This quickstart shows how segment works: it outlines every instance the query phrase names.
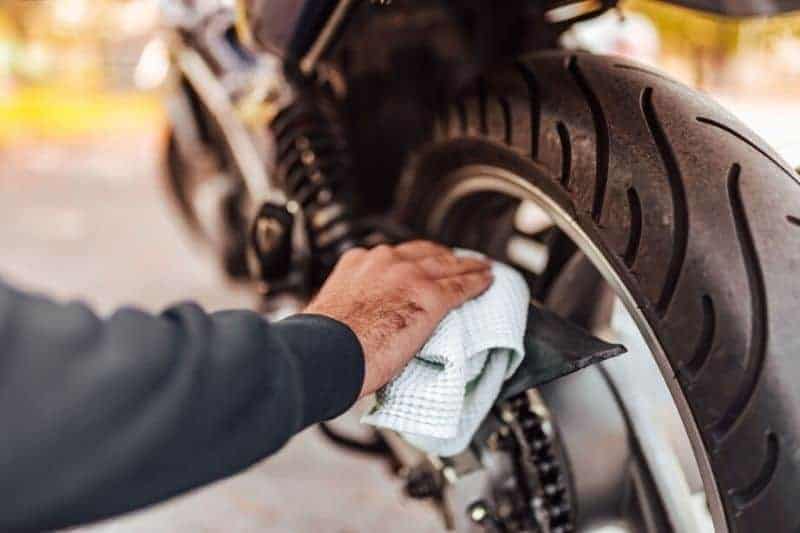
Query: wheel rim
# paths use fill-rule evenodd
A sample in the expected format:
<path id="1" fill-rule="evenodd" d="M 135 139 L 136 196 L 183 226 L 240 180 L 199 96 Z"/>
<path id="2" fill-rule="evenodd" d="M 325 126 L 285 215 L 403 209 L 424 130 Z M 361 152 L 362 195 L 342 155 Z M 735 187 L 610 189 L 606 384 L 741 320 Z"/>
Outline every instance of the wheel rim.
<path id="1" fill-rule="evenodd" d="M 700 433 L 682 390 L 677 382 L 669 378 L 674 374 L 662 346 L 639 306 L 620 275 L 603 252 L 572 216 L 550 196 L 528 180 L 503 168 L 487 165 L 469 165 L 452 172 L 443 178 L 441 183 L 452 185 L 441 189 L 436 196 L 426 222 L 426 229 L 429 235 L 441 235 L 446 231 L 448 219 L 466 199 L 488 193 L 499 194 L 510 198 L 532 202 L 548 215 L 556 227 L 566 235 L 588 259 L 606 281 L 624 307 L 650 351 L 670 392 L 688 437 L 702 480 L 707 503 L 716 531 L 723 532 L 728 530 L 720 496 Z M 665 470 L 652 470 L 671 526 L 677 531 L 699 531 L 696 523 L 676 496 L 681 489 Z M 647 439 L 647 435 L 638 435 L 635 427 L 630 428 L 636 439 Z M 645 441 L 644 446 L 651 452 L 659 450 Z M 658 463 L 659 457 L 650 457 L 650 461 Z"/>

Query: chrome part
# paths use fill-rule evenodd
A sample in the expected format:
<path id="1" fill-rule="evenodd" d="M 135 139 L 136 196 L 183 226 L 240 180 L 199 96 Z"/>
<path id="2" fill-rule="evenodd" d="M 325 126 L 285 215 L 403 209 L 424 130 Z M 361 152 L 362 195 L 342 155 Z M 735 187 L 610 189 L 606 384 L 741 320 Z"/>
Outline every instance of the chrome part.
<path id="1" fill-rule="evenodd" d="M 508 245 L 507 254 L 512 263 L 538 275 L 543 273 L 549 261 L 549 248 L 544 244 L 535 240 L 519 236 L 515 236 L 510 239 Z"/>
<path id="2" fill-rule="evenodd" d="M 630 357 L 621 362 L 611 361 L 603 365 L 627 418 L 654 482 L 667 509 L 680 509 L 679 522 L 670 516 L 676 531 L 700 531 L 699 523 L 692 510 L 692 489 L 699 490 L 703 487 L 691 487 L 691 479 L 699 481 L 696 463 L 684 455 L 683 460 L 679 455 L 680 449 L 689 450 L 690 446 L 683 425 L 674 410 L 669 410 L 669 399 L 665 387 L 653 382 L 657 369 L 641 336 L 636 334 L 635 326 L 628 314 L 618 308 L 613 316 L 611 325 L 613 338 L 623 341 L 637 357 Z"/>
<path id="3" fill-rule="evenodd" d="M 297 213 L 296 202 L 289 206 L 283 188 L 274 177 L 275 143 L 267 128 L 270 121 L 294 101 L 293 89 L 283 75 L 280 60 L 268 54 L 255 54 L 243 47 L 233 31 L 234 17 L 231 4 L 209 1 L 191 2 L 187 1 L 166 8 L 171 31 L 165 33 L 170 49 L 170 80 L 173 86 L 167 98 L 173 139 L 179 151 L 177 164 L 170 165 L 171 188 L 186 219 L 224 258 L 225 269 L 232 277 L 242 279 L 261 279 L 264 272 L 286 272 L 291 255 L 293 215 Z M 210 192 L 219 193 L 211 200 L 212 208 L 204 213 L 201 205 Z M 271 206 L 274 212 L 264 212 L 264 206 Z"/>
<path id="4" fill-rule="evenodd" d="M 168 147 L 168 158 L 174 158 L 168 166 L 168 186 L 178 207 L 190 230 L 212 245 L 214 249 L 221 250 L 226 239 L 226 225 L 222 214 L 225 202 L 235 193 L 236 179 L 230 175 L 210 148 L 203 143 L 194 111 L 185 91 L 176 89 L 168 94 L 165 104 L 172 129 L 171 146 Z M 174 164 L 179 164 L 181 168 L 172 168 Z"/>
<path id="5" fill-rule="evenodd" d="M 515 214 L 514 223 L 516 228 L 526 234 L 533 235 L 540 233 L 552 227 L 553 223 L 552 218 L 543 209 L 533 202 L 527 201 L 522 201 L 519 206 Z"/>
<path id="6" fill-rule="evenodd" d="M 264 160 L 243 123 L 239 120 L 228 93 L 203 59 L 196 51 L 184 47 L 178 54 L 177 63 L 181 72 L 191 84 L 219 126 L 227 143 L 240 175 L 247 188 L 248 195 L 256 204 L 268 199 L 277 203 L 286 202 L 281 190 L 271 185 L 265 169 Z"/>
<path id="7" fill-rule="evenodd" d="M 314 42 L 308 51 L 301 60 L 299 64 L 300 70 L 304 75 L 309 76 L 314 72 L 319 61 L 323 54 L 328 50 L 340 28 L 353 8 L 357 5 L 358 0 L 339 0 L 337 5 Z"/>
<path id="8" fill-rule="evenodd" d="M 197 145 L 184 153 L 209 151 L 211 160 L 236 187 L 226 213 L 232 220 L 226 229 L 229 264 L 236 277 L 256 279 L 270 295 L 286 290 L 308 295 L 314 287 L 319 287 L 344 251 L 356 245 L 391 240 L 391 228 L 376 221 L 356 220 L 350 205 L 349 189 L 352 178 L 349 149 L 331 92 L 343 94 L 347 87 L 334 71 L 317 68 L 317 62 L 358 0 L 327 1 L 315 15 L 323 26 L 304 63 L 316 72 L 307 79 L 287 79 L 282 62 L 276 56 L 245 49 L 237 37 L 231 1 L 225 8 L 202 4 L 195 13 L 188 2 L 175 12 L 170 44 L 175 84 L 184 97 L 189 112 L 173 118 L 177 122 L 189 116 L 195 130 L 180 143 Z M 305 2 L 287 0 L 272 4 L 258 3 L 259 7 L 300 10 Z"/>
<path id="9" fill-rule="evenodd" d="M 567 22 L 588 14 L 605 10 L 604 4 L 599 0 L 579 0 L 579 1 L 553 8 L 549 10 L 545 13 L 545 20 L 550 23 L 560 23 Z"/>
<path id="10" fill-rule="evenodd" d="M 469 516 L 472 521 L 478 524 L 482 524 L 489 516 L 489 512 L 485 501 L 480 501 L 473 504 L 469 507 L 467 512 Z"/>
<path id="11" fill-rule="evenodd" d="M 238 0 L 236 27 L 243 41 L 249 46 L 256 44 L 281 57 L 294 67 L 296 62 L 300 72 L 307 78 L 314 74 L 321 60 L 332 45 L 353 9 L 359 4 L 359 0 Z"/>
<path id="12" fill-rule="evenodd" d="M 280 63 L 276 57 L 266 54 L 255 55 L 243 49 L 233 33 L 234 15 L 230 2 L 218 0 L 182 0 L 162 2 L 162 10 L 169 30 L 165 34 L 170 49 L 171 77 L 175 87 L 171 94 L 182 93 L 181 83 L 187 84 L 195 94 L 204 113 L 208 114 L 220 132 L 220 142 L 229 154 L 228 161 L 246 189 L 246 202 L 251 211 L 262 202 L 285 203 L 283 193 L 272 181 L 269 174 L 269 166 L 271 146 L 263 131 L 264 125 L 293 100 L 292 89 L 282 74 Z M 176 130 L 197 129 L 197 123 L 203 121 L 203 117 L 192 116 L 196 111 L 184 103 L 184 109 L 176 115 L 171 115 L 173 126 Z M 212 147 L 202 147 L 198 135 L 184 136 L 184 144 L 191 142 L 199 146 L 195 151 L 207 150 Z"/>
<path id="13" fill-rule="evenodd" d="M 556 225 L 575 242 L 611 286 L 620 299 L 652 353 L 681 417 L 697 462 L 716 531 L 727 532 L 727 526 L 719 494 L 697 426 L 681 389 L 673 374 L 669 363 L 657 337 L 649 325 L 642 311 L 614 268 L 605 257 L 603 253 L 572 217 L 556 202 L 533 184 L 501 168 L 479 165 L 465 167 L 448 177 L 457 183 L 438 204 L 430 216 L 428 227 L 430 234 L 439 234 L 444 224 L 447 215 L 457 202 L 469 195 L 491 191 L 534 202 L 550 216 Z M 663 506 L 671 526 L 675 531 L 688 532 L 700 531 L 696 519 L 687 518 L 687 510 L 696 506 L 686 487 L 674 479 L 677 474 L 674 459 L 661 460 L 659 453 L 668 453 L 660 441 L 656 443 L 646 440 L 638 445 L 648 449 L 646 456 L 648 469 L 659 472 L 654 476 L 662 491 L 678 487 L 676 493 L 669 495 L 661 494 Z"/>

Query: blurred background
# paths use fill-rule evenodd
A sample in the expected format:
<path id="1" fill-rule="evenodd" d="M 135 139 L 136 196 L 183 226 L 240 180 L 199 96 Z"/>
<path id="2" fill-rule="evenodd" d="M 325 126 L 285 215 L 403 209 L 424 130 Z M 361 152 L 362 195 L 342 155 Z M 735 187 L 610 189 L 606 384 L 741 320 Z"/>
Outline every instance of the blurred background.
<path id="1" fill-rule="evenodd" d="M 227 284 L 210 256 L 192 246 L 159 188 L 165 124 L 158 87 L 166 68 L 165 50 L 158 38 L 159 10 L 155 0 L 5 0 L 0 5 L 0 273 L 12 282 L 68 298 L 77 297 L 91 301 L 101 312 L 129 302 L 155 311 L 175 300 L 194 298 L 211 309 L 255 305 L 250 293 Z M 716 97 L 767 140 L 793 165 L 800 165 L 800 15 L 742 21 L 726 20 L 644 0 L 629 0 L 619 10 L 573 29 L 565 38 L 575 45 L 606 53 L 622 54 L 650 64 Z M 440 531 L 440 520 L 428 506 L 403 499 L 401 486 L 384 465 L 334 450 L 312 429 L 293 440 L 276 458 L 237 477 L 160 506 L 83 530 L 90 531 L 408 531 L 408 524 L 415 523 L 415 531 Z"/>

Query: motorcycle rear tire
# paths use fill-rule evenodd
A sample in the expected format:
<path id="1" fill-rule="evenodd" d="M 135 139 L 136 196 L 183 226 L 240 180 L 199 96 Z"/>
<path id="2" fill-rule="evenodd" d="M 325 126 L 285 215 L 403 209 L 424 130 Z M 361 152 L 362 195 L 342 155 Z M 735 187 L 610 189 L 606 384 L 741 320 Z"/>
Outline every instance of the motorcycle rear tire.
<path id="1" fill-rule="evenodd" d="M 800 309 L 800 187 L 796 173 L 763 141 L 711 99 L 656 72 L 622 59 L 579 53 L 551 52 L 535 54 L 483 78 L 469 94 L 443 102 L 437 116 L 436 139 L 414 157 L 402 195 L 401 218 L 418 225 L 452 184 L 447 180 L 469 165 L 486 165 L 507 170 L 532 184 L 560 206 L 601 251 L 655 335 L 669 365 L 664 377 L 689 406 L 684 421 L 695 426 L 705 458 L 707 491 L 712 488 L 718 503 L 714 518 L 717 531 L 798 531 L 800 522 L 800 336 L 794 322 Z"/>

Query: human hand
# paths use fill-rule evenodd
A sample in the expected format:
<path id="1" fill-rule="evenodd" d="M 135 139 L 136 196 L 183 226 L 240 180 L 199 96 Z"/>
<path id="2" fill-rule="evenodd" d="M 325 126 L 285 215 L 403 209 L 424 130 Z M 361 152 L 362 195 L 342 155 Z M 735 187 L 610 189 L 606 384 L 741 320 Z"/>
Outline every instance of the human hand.
<path id="1" fill-rule="evenodd" d="M 486 260 L 455 256 L 451 249 L 426 241 L 412 241 L 395 246 L 382 245 L 369 250 L 359 248 L 353 249 L 344 254 L 317 295 L 305 311 L 330 317 L 348 325 L 361 342 L 365 359 L 365 377 L 360 397 L 372 393 L 385 384 L 401 370 L 429 338 L 438 324 L 448 312 L 485 291 L 492 282 L 491 264 Z"/>

